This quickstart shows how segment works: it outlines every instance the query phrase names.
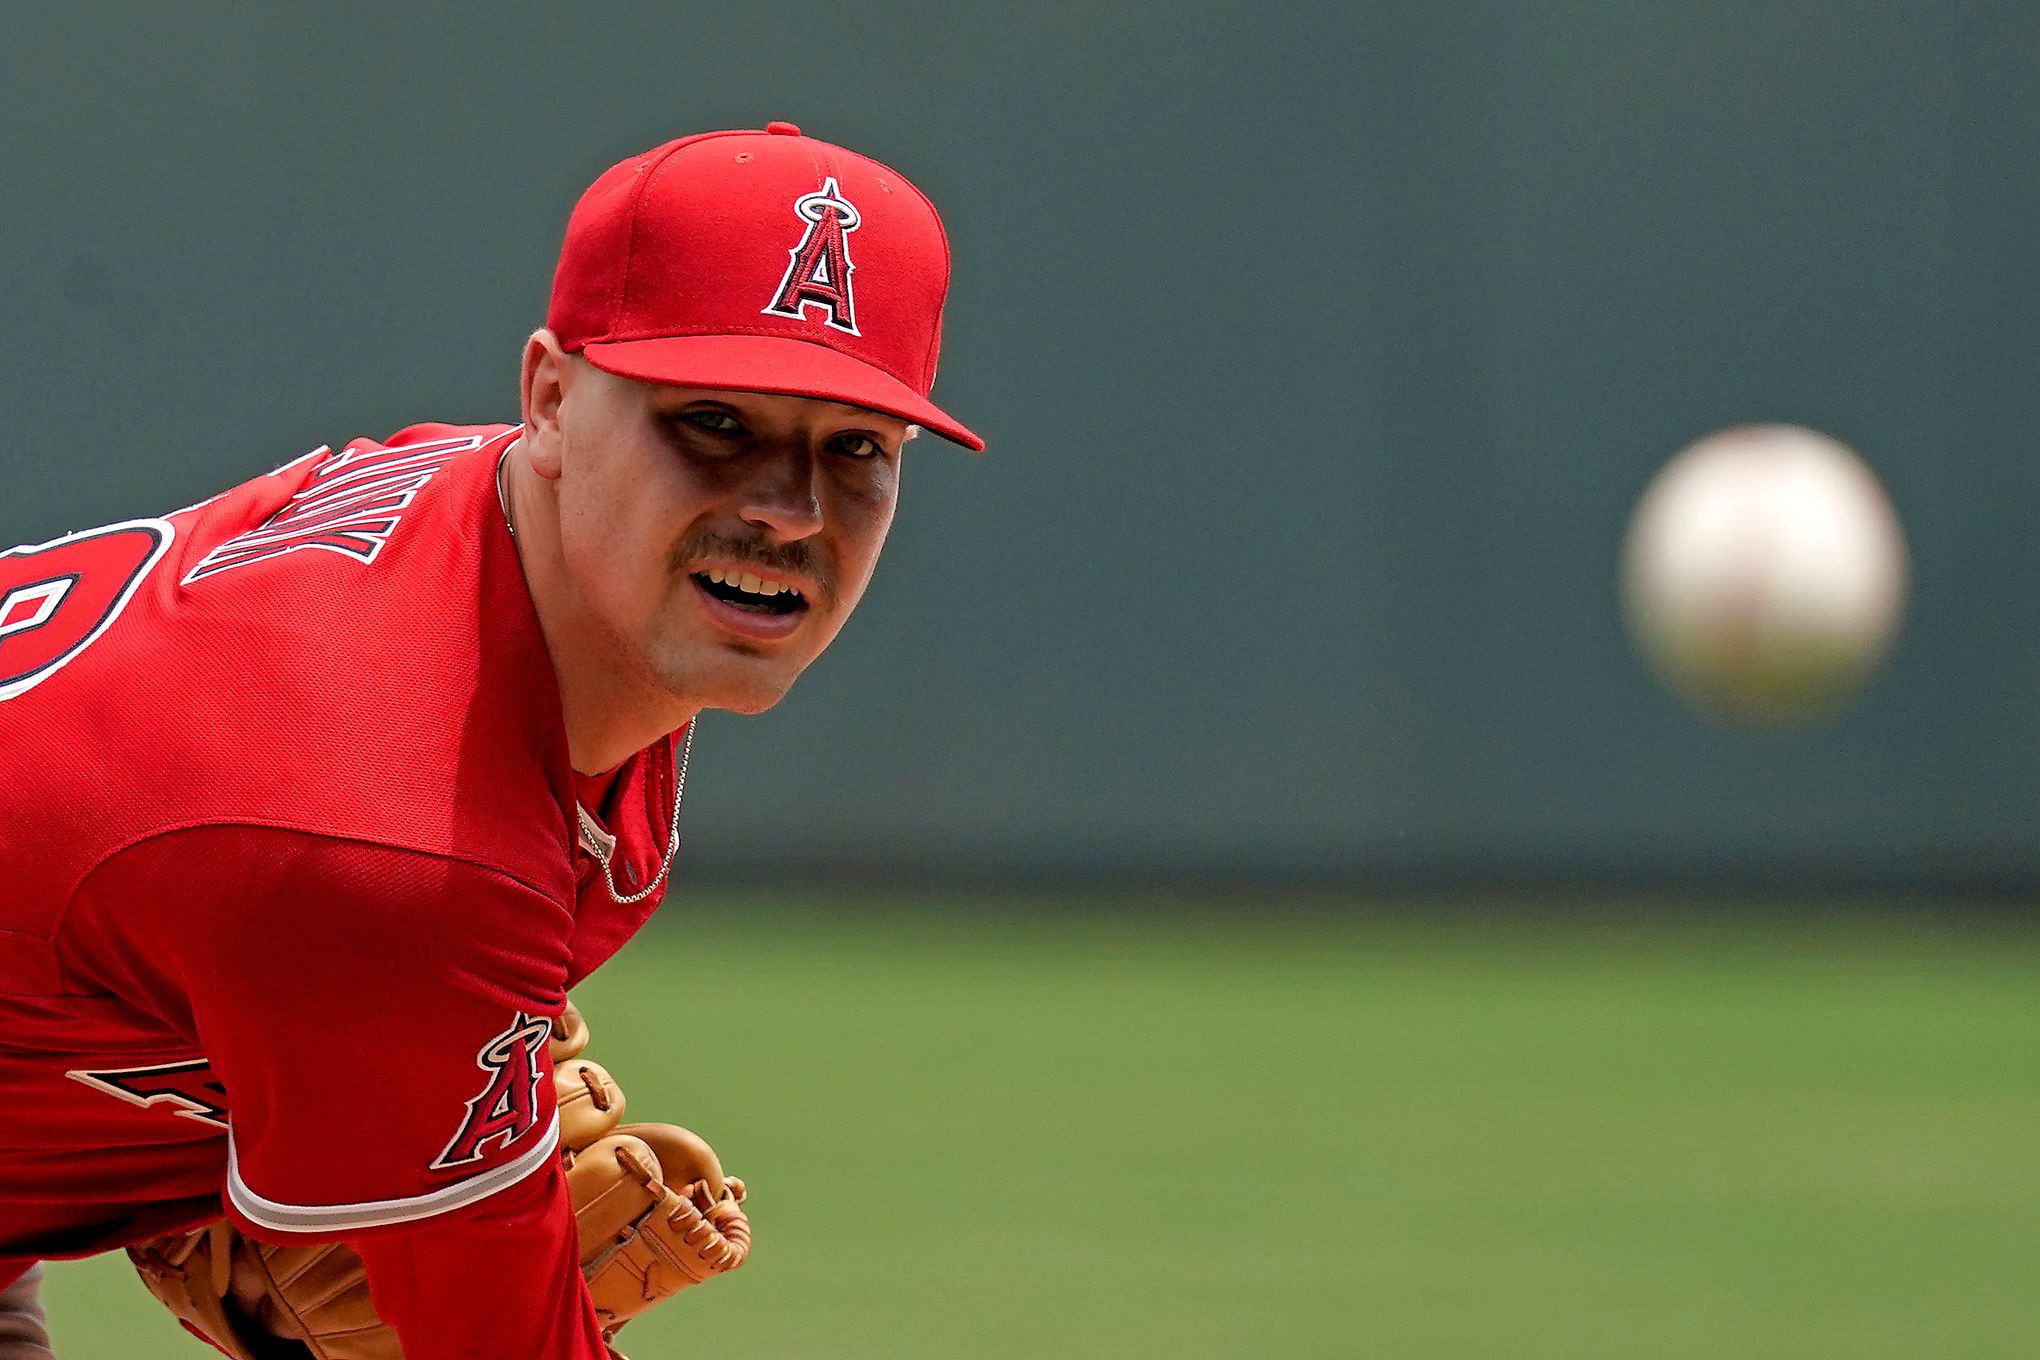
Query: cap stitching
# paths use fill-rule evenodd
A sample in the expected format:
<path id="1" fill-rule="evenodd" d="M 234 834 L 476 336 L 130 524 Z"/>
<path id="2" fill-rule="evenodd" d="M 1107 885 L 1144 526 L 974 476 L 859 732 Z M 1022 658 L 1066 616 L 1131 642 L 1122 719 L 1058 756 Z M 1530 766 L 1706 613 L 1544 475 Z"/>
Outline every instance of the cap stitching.
<path id="1" fill-rule="evenodd" d="M 626 250 L 612 302 L 611 317 L 605 328 L 605 334 L 614 334 L 620 323 L 635 253 L 639 211 L 645 194 L 653 177 L 678 150 L 684 140 L 669 148 L 665 155 L 646 166 L 639 178 L 625 217 L 626 239 Z"/>
<path id="2" fill-rule="evenodd" d="M 927 209 L 934 224 L 942 250 L 944 287 L 940 311 L 946 309 L 949 287 L 953 280 L 953 260 L 946 229 L 939 212 L 927 194 L 911 179 L 887 164 L 862 153 L 853 153 L 890 174 L 894 179 L 913 191 Z M 932 390 L 936 360 L 932 347 L 931 354 L 920 376 L 921 387 Z M 939 325 L 935 337 L 939 348 L 940 334 Z"/>
<path id="3" fill-rule="evenodd" d="M 647 154 L 658 157 L 646 166 L 633 192 L 626 217 L 626 252 L 612 304 L 611 320 L 605 329 L 605 334 L 614 334 L 620 321 L 634 260 L 639 213 L 643 199 L 653 178 L 682 150 L 692 144 L 721 136 L 745 135 L 745 130 L 730 129 L 694 134 L 677 139 Z"/>

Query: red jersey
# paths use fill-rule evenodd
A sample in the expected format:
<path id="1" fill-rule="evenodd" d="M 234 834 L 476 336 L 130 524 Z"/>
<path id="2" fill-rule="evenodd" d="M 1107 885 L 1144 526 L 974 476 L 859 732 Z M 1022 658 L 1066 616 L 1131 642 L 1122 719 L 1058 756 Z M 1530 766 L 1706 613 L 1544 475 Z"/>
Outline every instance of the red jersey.
<path id="1" fill-rule="evenodd" d="M 568 988 L 607 958 L 654 909 L 678 834 L 674 743 L 661 741 L 621 766 L 591 817 L 579 808 L 553 670 L 496 493 L 496 467 L 516 428 L 429 426 L 313 454 L 168 518 L 129 521 L 0 555 L 0 1110 L 0 1283 L 31 1260 L 96 1252 L 227 1214 L 254 1237 L 347 1240 L 364 1254 L 377 1304 L 412 1356 L 600 1356 L 558 1161 L 546 1031 Z"/>

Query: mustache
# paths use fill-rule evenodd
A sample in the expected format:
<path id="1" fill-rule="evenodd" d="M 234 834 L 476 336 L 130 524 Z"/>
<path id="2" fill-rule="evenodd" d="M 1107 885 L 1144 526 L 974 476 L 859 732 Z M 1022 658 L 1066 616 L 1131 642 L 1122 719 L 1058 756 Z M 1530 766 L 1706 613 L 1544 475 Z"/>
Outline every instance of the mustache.
<path id="1" fill-rule="evenodd" d="M 689 564 L 707 558 L 725 559 L 755 569 L 760 576 L 793 576 L 818 597 L 809 602 L 831 608 L 838 602 L 831 573 L 820 552 L 807 540 L 776 542 L 763 533 L 738 535 L 698 525 L 677 542 L 669 555 L 669 571 L 677 575 L 687 570 Z"/>

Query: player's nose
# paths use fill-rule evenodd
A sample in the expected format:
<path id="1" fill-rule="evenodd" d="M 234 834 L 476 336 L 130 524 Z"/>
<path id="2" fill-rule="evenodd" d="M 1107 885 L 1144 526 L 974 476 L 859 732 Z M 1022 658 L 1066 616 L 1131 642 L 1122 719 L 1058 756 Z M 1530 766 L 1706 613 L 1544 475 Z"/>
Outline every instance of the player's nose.
<path id="1" fill-rule="evenodd" d="M 739 513 L 745 522 L 763 529 L 782 541 L 800 540 L 818 533 L 822 526 L 822 512 L 817 481 L 819 463 L 811 451 L 796 445 L 782 443 L 755 461 L 755 468 L 742 489 Z"/>

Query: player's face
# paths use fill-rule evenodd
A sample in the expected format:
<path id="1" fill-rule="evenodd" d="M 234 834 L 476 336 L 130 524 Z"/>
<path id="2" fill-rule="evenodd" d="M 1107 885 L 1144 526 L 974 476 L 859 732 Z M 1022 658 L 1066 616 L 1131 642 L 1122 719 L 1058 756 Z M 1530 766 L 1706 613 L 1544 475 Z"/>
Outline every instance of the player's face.
<path id="1" fill-rule="evenodd" d="M 654 685 L 691 705 L 755 713 L 775 703 L 839 631 L 870 580 L 894 513 L 907 422 L 840 403 L 778 395 L 665 386 L 618 378 L 574 358 L 560 409 L 561 475 L 557 482 L 562 554 L 582 601 Z"/>

